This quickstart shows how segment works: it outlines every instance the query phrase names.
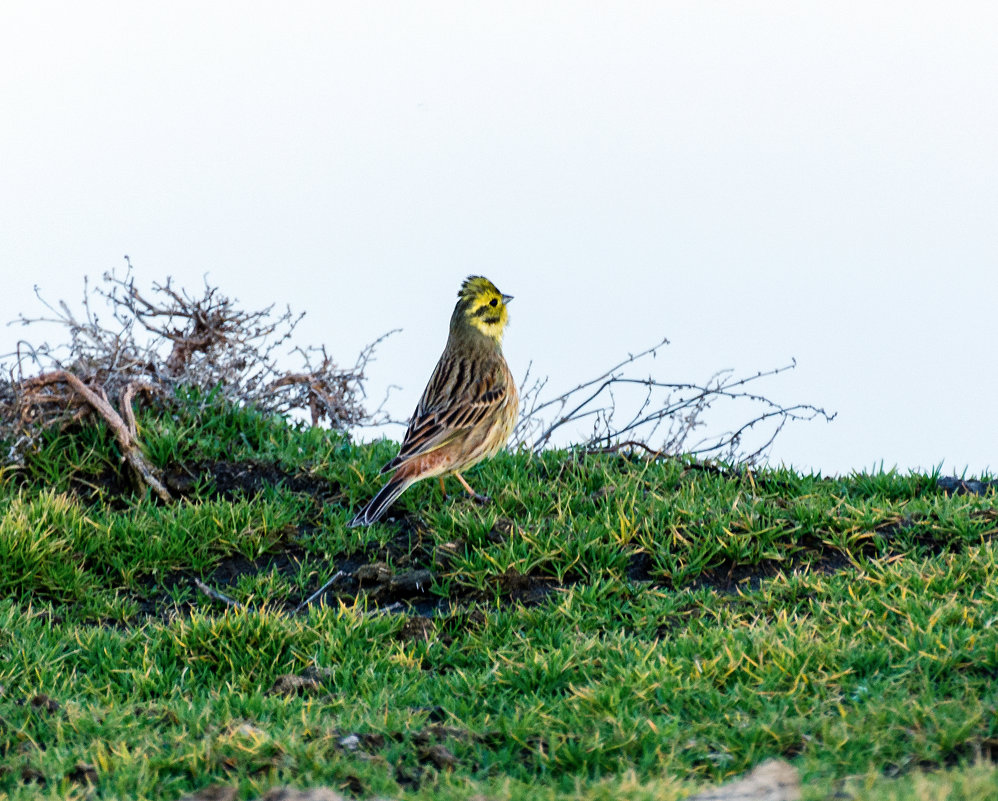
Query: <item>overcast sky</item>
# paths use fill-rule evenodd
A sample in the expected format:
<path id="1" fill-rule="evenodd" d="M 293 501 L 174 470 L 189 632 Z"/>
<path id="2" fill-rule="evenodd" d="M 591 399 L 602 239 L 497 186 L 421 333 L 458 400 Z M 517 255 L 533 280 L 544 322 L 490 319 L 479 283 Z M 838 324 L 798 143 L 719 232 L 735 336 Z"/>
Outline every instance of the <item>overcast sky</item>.
<path id="1" fill-rule="evenodd" d="M 837 420 L 792 426 L 775 442 L 770 461 L 833 474 L 883 465 L 977 473 L 998 468 L 996 309 L 998 288 L 998 7 L 991 3 L 886 2 L 434 3 L 65 3 L 4 1 L 0 15 L 0 258 L 3 274 L 0 320 L 35 311 L 34 284 L 50 299 L 77 299 L 85 273 L 95 277 L 131 257 L 141 285 L 167 276 L 196 289 L 203 276 L 252 307 L 278 301 L 308 312 L 300 341 L 325 344 L 347 364 L 368 341 L 397 326 L 369 371 L 371 394 L 398 383 L 392 411 L 408 416 L 440 352 L 458 284 L 469 273 L 482 273 L 515 298 L 505 350 L 515 374 L 532 369 L 565 388 L 667 335 L 672 344 L 643 370 L 664 381 L 702 381 L 722 367 L 746 374 L 797 359 L 799 369 L 757 389 L 785 403 L 810 402 L 838 412 Z M 2 328 L 0 352 L 8 352 L 23 330 Z"/>

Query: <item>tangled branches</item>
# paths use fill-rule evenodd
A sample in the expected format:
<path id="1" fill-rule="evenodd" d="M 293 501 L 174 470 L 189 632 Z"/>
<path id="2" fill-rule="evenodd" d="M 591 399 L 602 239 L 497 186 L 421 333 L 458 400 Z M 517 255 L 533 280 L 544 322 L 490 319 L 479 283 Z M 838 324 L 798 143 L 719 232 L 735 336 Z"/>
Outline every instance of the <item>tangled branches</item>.
<path id="1" fill-rule="evenodd" d="M 22 325 L 52 324 L 68 332 L 68 342 L 57 346 L 19 341 L 8 381 L 0 380 L 0 439 L 12 443 L 9 458 L 16 461 L 44 430 L 63 427 L 95 414 L 109 425 L 135 475 L 164 499 L 168 497 L 137 448 L 132 401 L 138 393 L 168 397 L 180 386 L 201 390 L 202 396 L 283 415 L 304 411 L 314 426 L 324 421 L 339 430 L 387 421 L 383 403 L 371 414 L 364 408 L 365 369 L 382 337 L 362 350 L 352 368 L 340 369 L 324 348 L 286 348 L 303 315 L 270 307 L 249 311 L 205 281 L 203 293 L 195 296 L 171 282 L 153 283 L 148 295 L 137 288 L 128 257 L 125 276 L 106 272 L 96 287 L 85 280 L 81 315 L 77 316 L 63 300 L 53 305 L 38 297 L 51 314 L 39 318 L 19 317 Z M 299 369 L 288 371 L 277 360 L 286 355 L 299 360 Z M 99 301 L 109 310 L 109 320 L 102 319 L 94 309 Z"/>
<path id="2" fill-rule="evenodd" d="M 707 458 L 716 458 L 732 463 L 754 464 L 767 453 L 776 437 L 788 422 L 823 418 L 830 421 L 836 416 L 810 404 L 783 405 L 745 388 L 750 384 L 794 369 L 797 362 L 738 378 L 730 370 L 718 371 L 705 384 L 661 382 L 651 377 L 640 378 L 628 375 L 627 368 L 648 357 L 654 357 L 658 350 L 669 343 L 664 339 L 652 347 L 628 357 L 597 376 L 553 398 L 543 398 L 548 379 L 535 380 L 531 385 L 529 368 L 521 386 L 521 414 L 511 439 L 510 447 L 526 447 L 536 453 L 550 445 L 557 433 L 568 426 L 584 422 L 591 425 L 591 435 L 577 446 L 587 452 L 618 450 L 624 447 L 642 450 L 654 456 L 687 454 Z M 747 404 L 755 410 L 750 418 L 736 427 L 692 441 L 693 434 L 706 427 L 706 415 L 718 401 Z M 623 393 L 636 399 L 627 418 L 620 421 Z M 750 432 L 759 434 L 748 449 L 745 443 Z M 663 437 L 658 447 L 647 444 L 655 435 Z"/>

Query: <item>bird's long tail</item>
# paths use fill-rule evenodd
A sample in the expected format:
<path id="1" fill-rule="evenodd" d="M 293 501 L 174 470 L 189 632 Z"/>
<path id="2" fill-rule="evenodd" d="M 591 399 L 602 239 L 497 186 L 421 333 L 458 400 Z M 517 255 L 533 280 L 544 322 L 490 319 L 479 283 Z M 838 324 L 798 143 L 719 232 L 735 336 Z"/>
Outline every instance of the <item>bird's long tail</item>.
<path id="1" fill-rule="evenodd" d="M 410 476 L 395 474 L 378 492 L 374 497 L 351 521 L 347 526 L 351 528 L 370 525 L 379 520 L 399 496 L 414 482 Z"/>

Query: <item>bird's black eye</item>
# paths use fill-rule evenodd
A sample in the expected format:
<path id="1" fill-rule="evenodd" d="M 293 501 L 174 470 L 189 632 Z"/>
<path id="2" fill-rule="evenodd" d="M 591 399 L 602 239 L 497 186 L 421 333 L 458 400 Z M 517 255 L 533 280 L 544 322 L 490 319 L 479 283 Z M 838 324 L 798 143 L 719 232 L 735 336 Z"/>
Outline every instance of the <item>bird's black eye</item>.
<path id="1" fill-rule="evenodd" d="M 498 303 L 498 299 L 494 298 L 490 301 L 489 305 L 493 307 L 496 307 Z"/>

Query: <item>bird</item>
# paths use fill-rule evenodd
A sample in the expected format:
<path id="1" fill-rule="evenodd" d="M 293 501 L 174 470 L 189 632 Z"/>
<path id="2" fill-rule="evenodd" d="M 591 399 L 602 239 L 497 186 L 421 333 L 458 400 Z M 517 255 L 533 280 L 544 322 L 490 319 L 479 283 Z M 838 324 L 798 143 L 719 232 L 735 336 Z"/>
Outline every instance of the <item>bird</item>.
<path id="1" fill-rule="evenodd" d="M 473 498 L 481 502 L 489 500 L 477 494 L 463 477 L 462 472 L 499 452 L 509 439 L 517 420 L 519 397 L 515 381 L 501 349 L 503 335 L 508 322 L 507 306 L 514 297 L 503 293 L 486 277 L 472 274 L 462 282 L 450 321 L 447 342 L 410 420 L 398 454 L 382 467 L 381 474 L 395 472 L 372 499 L 349 523 L 349 527 L 368 526 L 378 521 L 405 490 L 423 478 L 438 477 L 445 497 L 444 476 L 453 475 Z"/>

